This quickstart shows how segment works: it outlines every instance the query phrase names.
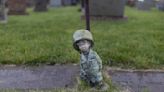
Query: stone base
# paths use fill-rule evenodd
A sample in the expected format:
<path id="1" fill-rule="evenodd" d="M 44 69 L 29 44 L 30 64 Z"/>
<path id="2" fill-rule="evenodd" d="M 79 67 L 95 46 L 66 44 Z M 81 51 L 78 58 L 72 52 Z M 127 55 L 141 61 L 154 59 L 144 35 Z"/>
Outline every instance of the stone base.
<path id="1" fill-rule="evenodd" d="M 127 20 L 129 18 L 126 16 L 90 16 L 90 19 L 93 20 Z M 83 18 L 81 19 L 85 19 L 85 16 L 84 15 L 80 16 Z"/>

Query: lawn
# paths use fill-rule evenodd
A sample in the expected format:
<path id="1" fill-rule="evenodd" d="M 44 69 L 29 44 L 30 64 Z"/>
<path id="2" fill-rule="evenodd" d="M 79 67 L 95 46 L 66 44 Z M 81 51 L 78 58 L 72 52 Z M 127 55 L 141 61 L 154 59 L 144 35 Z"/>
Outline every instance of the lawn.
<path id="1" fill-rule="evenodd" d="M 17 65 L 26 64 L 34 65 L 41 64 L 54 64 L 58 63 L 62 64 L 69 63 L 79 63 L 79 54 L 73 49 L 72 44 L 72 35 L 74 31 L 85 28 L 85 21 L 80 19 L 81 13 L 77 11 L 79 7 L 64 7 L 58 8 L 51 9 L 47 12 L 43 13 L 39 13 L 33 12 L 32 9 L 28 9 L 29 15 L 23 16 L 10 16 L 8 25 L 0 25 L 0 63 L 3 64 L 19 64 Z M 103 61 L 103 65 L 115 66 L 125 68 L 141 69 L 154 68 L 158 68 L 163 69 L 164 65 L 164 13 L 154 9 L 150 12 L 139 11 L 132 8 L 126 7 L 125 15 L 129 17 L 127 21 L 115 21 L 111 20 L 107 21 L 91 21 L 91 30 L 93 34 L 95 43 L 94 49 L 98 52 Z"/>

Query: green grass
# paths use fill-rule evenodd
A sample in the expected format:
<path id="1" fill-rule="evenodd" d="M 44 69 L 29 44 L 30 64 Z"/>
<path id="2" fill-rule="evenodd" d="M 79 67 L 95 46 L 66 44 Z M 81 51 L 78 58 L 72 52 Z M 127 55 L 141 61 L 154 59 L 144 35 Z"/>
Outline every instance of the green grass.
<path id="1" fill-rule="evenodd" d="M 51 9 L 47 12 L 43 13 L 36 13 L 29 9 L 29 15 L 25 16 L 10 16 L 8 25 L 0 25 L 0 64 L 31 64 L 33 65 L 40 64 L 70 63 L 79 63 L 79 54 L 73 49 L 72 44 L 72 36 L 73 32 L 79 29 L 85 29 L 85 21 L 80 19 L 81 13 L 77 12 L 78 7 L 65 7 L 63 8 L 59 8 Z M 125 15 L 129 17 L 127 21 L 92 21 L 91 30 L 94 36 L 95 42 L 95 46 L 94 48 L 99 54 L 103 60 L 104 65 L 116 66 L 124 68 L 162 68 L 164 65 L 164 13 L 156 10 L 149 12 L 138 11 L 138 10 L 127 7 Z"/>

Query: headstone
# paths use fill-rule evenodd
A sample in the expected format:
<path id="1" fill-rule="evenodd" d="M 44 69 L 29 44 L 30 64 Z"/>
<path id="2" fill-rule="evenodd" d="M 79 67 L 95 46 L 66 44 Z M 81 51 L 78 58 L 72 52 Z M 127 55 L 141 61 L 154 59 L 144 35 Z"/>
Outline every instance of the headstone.
<path id="1" fill-rule="evenodd" d="M 136 4 L 137 0 L 127 0 L 127 5 L 131 7 L 134 7 Z"/>
<path id="2" fill-rule="evenodd" d="M 50 6 L 53 7 L 58 7 L 62 6 L 62 0 L 50 0 Z"/>
<path id="3" fill-rule="evenodd" d="M 71 0 L 62 0 L 62 3 L 64 6 L 71 5 Z"/>
<path id="4" fill-rule="evenodd" d="M 164 0 L 159 0 L 161 1 L 157 2 L 157 8 L 162 11 L 164 11 Z"/>
<path id="5" fill-rule="evenodd" d="M 27 14 L 26 9 L 27 8 L 26 4 L 26 0 L 8 0 L 7 2 L 9 10 L 9 14 L 12 15 L 23 15 Z"/>
<path id="6" fill-rule="evenodd" d="M 27 3 L 26 3 L 28 7 L 33 7 L 34 5 L 34 0 L 27 0 Z"/>
<path id="7" fill-rule="evenodd" d="M 6 4 L 6 0 L 0 0 L 0 23 L 4 23 L 3 24 L 7 23 L 7 11 Z"/>
<path id="8" fill-rule="evenodd" d="M 48 9 L 49 0 L 35 0 L 35 6 L 34 11 L 41 12 L 49 10 Z"/>
<path id="9" fill-rule="evenodd" d="M 112 18 L 121 19 L 119 18 L 124 18 L 124 9 L 126 4 L 126 0 L 89 0 L 90 8 L 90 14 L 91 18 L 94 17 L 100 18 L 101 17 Z"/>
<path id="10" fill-rule="evenodd" d="M 142 10 L 151 10 L 151 8 L 155 6 L 155 0 L 138 0 L 136 7 L 137 5 L 137 9 Z"/>
<path id="11" fill-rule="evenodd" d="M 72 0 L 72 4 L 71 2 L 72 5 L 77 5 L 79 1 L 80 0 Z"/>
<path id="12" fill-rule="evenodd" d="M 66 6 L 71 5 L 76 5 L 78 1 L 79 0 L 62 0 L 62 5 Z"/>

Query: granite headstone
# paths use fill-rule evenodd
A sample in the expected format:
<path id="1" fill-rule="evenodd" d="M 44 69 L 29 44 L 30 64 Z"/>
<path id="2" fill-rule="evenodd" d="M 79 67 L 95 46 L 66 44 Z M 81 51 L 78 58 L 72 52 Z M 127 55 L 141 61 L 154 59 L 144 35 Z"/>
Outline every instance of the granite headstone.
<path id="1" fill-rule="evenodd" d="M 113 18 L 124 18 L 124 12 L 125 8 L 124 10 L 126 4 L 126 0 L 89 0 L 90 8 L 90 15 L 91 17 L 95 17 L 100 18 L 100 17 Z"/>
<path id="2" fill-rule="evenodd" d="M 27 7 L 26 2 L 28 1 L 24 0 L 8 0 L 7 2 L 9 10 L 8 14 L 13 15 L 23 15 L 27 14 L 26 9 Z"/>
<path id="3" fill-rule="evenodd" d="M 62 0 L 62 5 L 66 6 L 71 5 L 76 5 L 78 2 L 78 0 Z"/>
<path id="4" fill-rule="evenodd" d="M 136 5 L 137 0 L 127 0 L 127 5 L 131 7 L 137 6 Z"/>
<path id="5" fill-rule="evenodd" d="M 0 23 L 4 23 L 3 24 L 7 23 L 7 11 L 6 4 L 6 0 L 0 0 Z"/>
<path id="6" fill-rule="evenodd" d="M 62 0 L 50 0 L 50 6 L 53 7 L 58 7 L 62 6 Z"/>
<path id="7" fill-rule="evenodd" d="M 28 7 L 33 7 L 34 5 L 34 0 L 27 0 L 27 3 L 26 3 Z"/>
<path id="8" fill-rule="evenodd" d="M 138 0 L 137 4 L 136 5 L 137 9 L 142 10 L 151 10 L 151 8 L 155 6 L 155 0 Z"/>
<path id="9" fill-rule="evenodd" d="M 49 0 L 35 0 L 35 6 L 34 11 L 39 12 L 47 11 L 48 9 Z"/>
<path id="10" fill-rule="evenodd" d="M 157 8 L 162 11 L 164 11 L 164 0 L 159 0 L 161 1 L 157 2 Z"/>

